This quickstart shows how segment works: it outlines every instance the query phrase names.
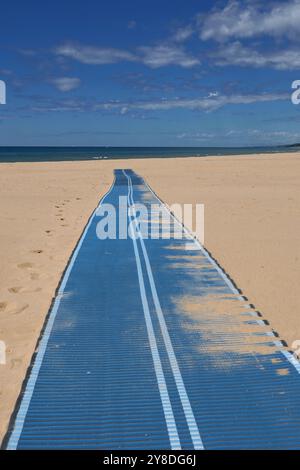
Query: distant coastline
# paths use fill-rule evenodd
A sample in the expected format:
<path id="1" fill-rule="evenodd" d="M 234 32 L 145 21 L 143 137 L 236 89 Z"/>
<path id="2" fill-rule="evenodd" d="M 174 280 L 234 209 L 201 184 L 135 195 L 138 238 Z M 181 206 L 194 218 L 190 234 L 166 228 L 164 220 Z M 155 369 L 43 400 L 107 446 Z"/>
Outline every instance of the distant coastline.
<path id="1" fill-rule="evenodd" d="M 299 143 L 287 145 L 251 147 L 103 147 L 53 147 L 44 146 L 12 147 L 4 146 L 0 147 L 0 163 L 29 162 L 72 161 L 129 159 L 138 158 L 142 159 L 149 158 L 197 157 L 217 156 L 234 155 L 246 155 L 268 153 L 294 152 L 300 147 Z"/>

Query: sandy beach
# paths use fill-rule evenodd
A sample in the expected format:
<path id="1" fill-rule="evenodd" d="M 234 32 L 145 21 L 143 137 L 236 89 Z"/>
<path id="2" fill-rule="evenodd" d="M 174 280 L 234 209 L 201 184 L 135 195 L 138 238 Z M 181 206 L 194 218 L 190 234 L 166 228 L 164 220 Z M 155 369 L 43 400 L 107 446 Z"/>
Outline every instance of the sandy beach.
<path id="1" fill-rule="evenodd" d="M 300 326 L 299 317 L 300 301 L 297 294 L 297 286 L 300 274 L 300 153 L 223 157 L 125 160 L 46 163 L 0 164 L 0 340 L 5 341 L 7 349 L 7 364 L 0 366 L 0 441 L 4 436 L 40 333 L 63 271 L 90 214 L 113 182 L 113 168 L 132 168 L 142 175 L 161 199 L 168 203 L 205 203 L 205 246 L 276 332 L 291 346 L 294 341 L 300 339 Z"/>

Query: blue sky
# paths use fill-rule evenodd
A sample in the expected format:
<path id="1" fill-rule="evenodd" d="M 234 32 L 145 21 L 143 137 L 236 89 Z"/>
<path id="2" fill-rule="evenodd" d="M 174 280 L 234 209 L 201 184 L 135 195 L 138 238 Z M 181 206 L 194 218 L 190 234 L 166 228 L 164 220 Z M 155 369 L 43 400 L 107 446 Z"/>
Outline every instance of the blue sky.
<path id="1" fill-rule="evenodd" d="M 121 0 L 52 1 L 44 2 L 32 0 L 22 1 L 12 0 L 2 5 L 0 36 L 0 79 L 5 81 L 7 89 L 7 105 L 0 105 L 0 145 L 84 145 L 139 146 L 232 146 L 282 144 L 300 141 L 300 107 L 291 103 L 291 83 L 300 78 L 300 0 L 256 1 L 153 0 L 149 1 Z"/>

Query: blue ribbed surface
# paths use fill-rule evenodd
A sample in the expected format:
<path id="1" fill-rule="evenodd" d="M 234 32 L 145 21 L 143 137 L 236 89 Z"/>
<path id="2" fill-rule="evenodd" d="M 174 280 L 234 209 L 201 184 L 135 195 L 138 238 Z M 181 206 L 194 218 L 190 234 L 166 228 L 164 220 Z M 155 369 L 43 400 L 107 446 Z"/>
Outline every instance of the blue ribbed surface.
<path id="1" fill-rule="evenodd" d="M 96 235 L 96 226 L 100 218 L 95 216 L 92 220 L 74 262 L 61 297 L 44 355 L 41 360 L 32 395 L 28 384 L 8 447 L 23 449 L 166 449 L 171 447 L 151 352 L 142 305 L 136 259 L 132 240 L 99 240 Z M 300 377 L 298 371 L 274 345 L 274 338 L 265 333 L 270 329 L 257 324 L 257 317 L 231 289 L 203 251 L 184 248 L 187 240 L 144 240 L 149 258 L 161 307 L 191 407 L 205 448 L 209 449 L 300 448 Z M 138 244 L 147 299 L 160 358 L 182 448 L 193 449 L 190 432 L 159 321 L 139 239 Z M 159 202 L 139 176 L 128 170 L 124 173 L 117 170 L 114 187 L 104 201 L 117 207 L 119 196 L 128 196 L 128 178 L 133 183 L 133 200 L 148 205 Z"/>

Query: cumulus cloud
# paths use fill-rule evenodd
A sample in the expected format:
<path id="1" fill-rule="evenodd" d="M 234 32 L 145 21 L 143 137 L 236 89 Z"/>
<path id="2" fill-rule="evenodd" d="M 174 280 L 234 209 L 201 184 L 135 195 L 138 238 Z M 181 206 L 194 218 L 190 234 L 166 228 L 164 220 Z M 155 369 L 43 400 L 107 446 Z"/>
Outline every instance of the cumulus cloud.
<path id="1" fill-rule="evenodd" d="M 261 35 L 268 35 L 276 37 L 284 36 L 294 38 L 298 36 L 300 32 L 300 0 L 292 0 L 285 2 L 280 2 L 272 3 L 266 2 L 262 3 L 252 2 L 243 3 L 236 0 L 230 0 L 224 8 L 214 8 L 208 15 L 198 14 L 197 21 L 201 40 L 209 40 L 224 41 L 233 38 L 250 38 Z"/>
<path id="2" fill-rule="evenodd" d="M 227 44 L 223 46 L 216 52 L 211 54 L 211 56 L 217 65 L 224 66 L 230 65 L 241 66 L 249 66 L 258 68 L 265 67 L 273 68 L 278 70 L 299 69 L 300 67 L 300 55 L 298 50 L 294 49 L 287 49 L 271 51 L 264 50 L 264 51 L 255 50 L 251 48 L 243 46 L 240 42 L 236 41 L 236 42 Z"/>
<path id="3" fill-rule="evenodd" d="M 58 90 L 63 92 L 67 92 L 72 90 L 78 88 L 81 82 L 82 81 L 78 78 L 74 77 L 58 77 L 60 78 L 55 78 L 51 80 L 51 81 Z"/>
<path id="4" fill-rule="evenodd" d="M 67 43 L 56 48 L 55 53 L 59 56 L 67 57 L 82 63 L 96 65 L 109 64 L 123 61 L 140 62 L 152 68 L 157 68 L 170 65 L 177 65 L 185 68 L 192 67 L 200 63 L 198 59 L 189 54 L 181 47 L 177 45 L 143 46 L 137 49 L 135 53 L 128 51 L 119 49 L 98 47 Z"/>

